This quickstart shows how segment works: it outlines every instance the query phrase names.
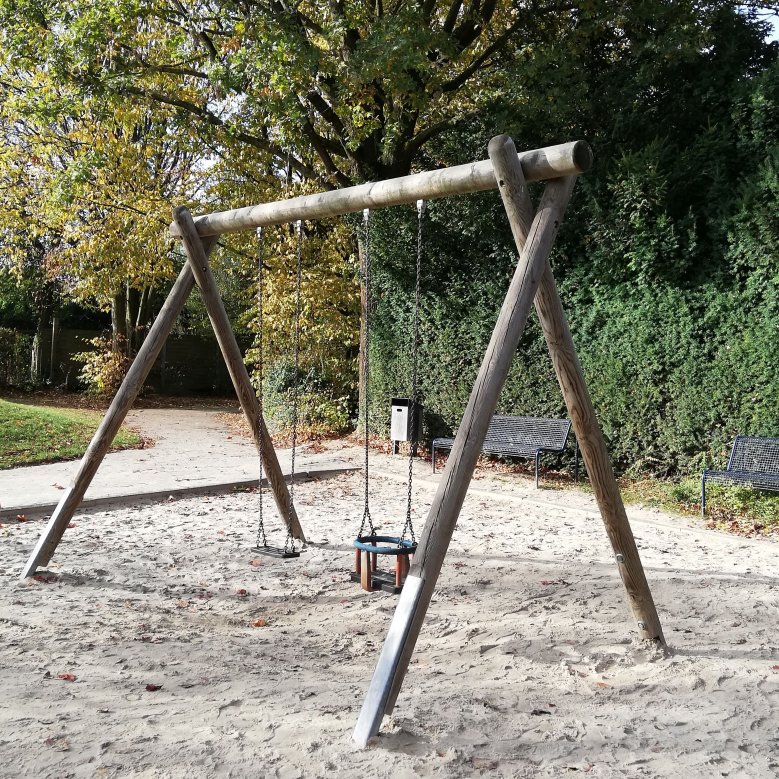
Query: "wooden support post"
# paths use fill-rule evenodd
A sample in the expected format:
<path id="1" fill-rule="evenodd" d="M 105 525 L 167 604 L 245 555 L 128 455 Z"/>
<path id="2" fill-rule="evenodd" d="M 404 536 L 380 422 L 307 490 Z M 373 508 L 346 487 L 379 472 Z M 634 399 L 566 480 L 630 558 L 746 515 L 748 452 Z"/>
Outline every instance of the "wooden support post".
<path id="1" fill-rule="evenodd" d="M 190 212 L 184 206 L 174 209 L 174 220 L 179 230 L 192 272 L 201 291 L 204 303 L 241 406 L 253 435 L 258 451 L 264 455 L 263 465 L 281 518 L 289 527 L 294 538 L 306 542 L 280 466 L 272 440 L 267 430 L 254 389 L 214 279 L 202 241 L 195 228 Z"/>
<path id="2" fill-rule="evenodd" d="M 527 196 L 525 180 L 512 140 L 505 136 L 498 136 L 489 143 L 489 154 L 513 234 L 520 250 L 520 259 L 505 299 L 424 527 L 408 578 L 418 583 L 416 587 L 405 587 L 399 601 L 388 638 L 384 646 L 353 735 L 354 740 L 363 747 L 378 731 L 384 714 L 392 710 L 404 677 L 442 566 L 492 416 L 520 339 L 542 274 L 575 182 L 575 177 L 571 176 L 549 182 L 529 231 L 523 206 Z"/>
<path id="3" fill-rule="evenodd" d="M 368 551 L 362 550 L 361 553 L 362 558 L 360 567 L 361 583 L 362 589 L 369 592 L 373 591 L 373 585 L 372 587 L 374 565 L 373 556 Z"/>
<path id="4" fill-rule="evenodd" d="M 659 619 L 609 458 L 607 448 L 591 400 L 551 269 L 547 261 L 535 301 L 535 306 L 581 451 L 600 510 L 626 592 L 628 601 L 642 638 L 654 640 L 664 645 L 665 641 Z"/>
<path id="5" fill-rule="evenodd" d="M 551 268 L 547 259 L 534 303 L 558 380 L 591 481 L 605 527 L 614 552 L 629 604 L 642 638 L 665 643 L 660 622 L 610 461 L 606 445 L 592 403 Z M 527 229 L 533 217 L 533 204 L 526 192 L 517 202 L 518 212 L 517 225 L 521 228 L 513 233 L 519 247 L 524 247 L 527 237 Z M 538 454 L 535 465 L 536 488 L 538 484 Z"/>
<path id="6" fill-rule="evenodd" d="M 403 554 L 396 555 L 395 578 L 395 587 L 402 587 L 410 568 L 408 556 Z"/>
<path id="7" fill-rule="evenodd" d="M 103 419 L 82 459 L 74 479 L 65 491 L 24 568 L 21 579 L 32 576 L 39 567 L 47 565 L 54 553 L 74 513 L 80 504 L 86 491 L 146 379 L 194 285 L 194 278 L 188 264 L 185 264 Z M 215 236 L 203 242 L 204 253 L 210 252 L 217 240 Z"/>

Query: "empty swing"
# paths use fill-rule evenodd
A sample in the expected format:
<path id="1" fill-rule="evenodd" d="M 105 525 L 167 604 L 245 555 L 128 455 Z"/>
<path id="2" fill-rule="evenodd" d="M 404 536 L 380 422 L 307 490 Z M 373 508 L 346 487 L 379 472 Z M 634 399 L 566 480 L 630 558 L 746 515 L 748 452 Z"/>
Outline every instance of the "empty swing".
<path id="1" fill-rule="evenodd" d="M 300 549 L 296 547 L 292 529 L 292 514 L 294 502 L 295 472 L 295 464 L 297 441 L 300 339 L 302 247 L 302 221 L 298 221 L 296 225 L 297 233 L 297 246 L 295 296 L 295 308 L 293 332 L 293 361 L 294 367 L 292 409 L 292 441 L 289 498 L 286 521 L 287 531 L 283 547 L 268 544 L 264 524 L 263 510 L 264 498 L 263 482 L 264 462 L 264 438 L 258 430 L 260 462 L 260 474 L 258 486 L 259 502 L 258 512 L 259 516 L 256 544 L 253 551 L 265 555 L 285 559 L 300 557 Z M 264 232 L 260 226 L 257 230 L 258 242 L 258 281 L 257 285 L 258 331 L 258 347 L 259 421 L 263 420 L 263 389 L 264 371 L 263 348 L 263 316 L 264 310 L 263 291 Z"/>
<path id="2" fill-rule="evenodd" d="M 408 468 L 408 484 L 405 522 L 400 536 L 383 535 L 376 532 L 370 512 L 369 499 L 369 403 L 370 283 L 370 209 L 365 209 L 363 213 L 365 258 L 363 276 L 367 303 L 365 313 L 365 337 L 362 358 L 364 389 L 363 395 L 364 399 L 363 416 L 364 420 L 364 511 L 358 535 L 353 544 L 355 548 L 355 569 L 350 575 L 351 580 L 359 582 L 364 590 L 373 591 L 381 589 L 394 594 L 401 592 L 410 567 L 410 559 L 417 547 L 411 512 L 412 500 L 413 464 L 417 446 L 416 435 L 411 439 Z M 418 346 L 419 338 L 420 277 L 422 250 L 422 231 L 425 202 L 420 199 L 417 203 L 418 221 L 416 269 L 412 345 L 411 429 L 416 431 Z M 377 563 L 379 555 L 395 557 L 395 571 L 391 572 L 378 569 Z"/>

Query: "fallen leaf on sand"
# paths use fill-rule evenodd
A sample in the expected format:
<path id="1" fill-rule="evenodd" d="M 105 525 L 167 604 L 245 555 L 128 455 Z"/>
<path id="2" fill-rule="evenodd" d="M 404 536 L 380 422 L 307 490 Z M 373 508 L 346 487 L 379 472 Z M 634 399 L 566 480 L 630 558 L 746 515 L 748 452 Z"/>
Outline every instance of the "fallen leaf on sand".
<path id="1" fill-rule="evenodd" d="M 603 682 L 596 682 L 596 687 L 603 688 L 608 688 L 609 686 L 607 683 Z"/>
<path id="2" fill-rule="evenodd" d="M 44 744 L 47 746 L 52 747 L 58 751 L 67 751 L 70 749 L 70 745 L 66 738 L 59 737 L 49 737 L 44 740 Z"/>
<path id="3" fill-rule="evenodd" d="M 76 523 L 70 522 L 67 526 L 68 529 L 71 529 L 76 527 Z"/>
<path id="4" fill-rule="evenodd" d="M 239 588 L 237 591 L 237 595 L 243 597 L 245 597 L 249 595 L 248 591 L 244 588 Z"/>
<path id="5" fill-rule="evenodd" d="M 27 518 L 25 514 L 20 514 L 16 516 L 17 523 L 18 522 L 27 522 Z"/>
<path id="6" fill-rule="evenodd" d="M 264 618 L 260 618 L 252 622 L 252 626 L 255 627 L 263 627 L 267 626 L 267 622 Z"/>
<path id="7" fill-rule="evenodd" d="M 777 671 L 779 671 L 779 665 L 773 665 L 772 668 L 772 670 Z"/>
<path id="8" fill-rule="evenodd" d="M 264 564 L 262 560 L 258 559 L 252 559 L 249 564 L 256 567 L 260 566 Z"/>
<path id="9" fill-rule="evenodd" d="M 53 483 L 51 486 L 55 487 L 56 489 L 63 490 L 65 489 L 65 487 L 58 483 Z"/>
<path id="10" fill-rule="evenodd" d="M 159 684 L 150 683 L 145 686 L 146 691 L 152 692 L 156 692 L 162 688 L 162 686 L 163 685 Z"/>
<path id="11" fill-rule="evenodd" d="M 76 681 L 77 677 L 73 674 L 67 673 L 60 673 L 57 678 L 61 680 L 72 682 Z"/>

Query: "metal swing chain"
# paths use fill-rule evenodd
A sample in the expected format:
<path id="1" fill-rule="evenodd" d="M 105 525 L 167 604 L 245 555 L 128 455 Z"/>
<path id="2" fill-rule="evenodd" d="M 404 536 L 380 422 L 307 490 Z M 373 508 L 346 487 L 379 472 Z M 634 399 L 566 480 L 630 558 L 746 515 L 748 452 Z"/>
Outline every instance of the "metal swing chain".
<path id="1" fill-rule="evenodd" d="M 416 544 L 416 540 L 411 511 L 412 503 L 413 463 L 417 448 L 417 418 L 418 370 L 419 320 L 419 312 L 421 300 L 421 262 L 423 246 L 423 225 L 426 207 L 425 200 L 417 200 L 418 219 L 415 294 L 412 351 L 412 381 L 410 421 L 411 437 L 408 474 L 407 506 L 405 523 L 400 538 L 401 542 L 405 539 L 407 532 L 410 536 L 412 543 Z"/>
<path id="2" fill-rule="evenodd" d="M 370 331 L 369 327 L 370 293 L 370 209 L 363 209 L 363 232 L 364 262 L 362 270 L 362 279 L 365 290 L 366 298 L 364 331 L 365 335 L 362 359 L 364 387 L 363 391 L 364 401 L 363 415 L 364 425 L 364 511 L 358 537 L 363 537 L 366 522 L 371 536 L 376 534 L 369 508 L 369 371 L 369 345 Z"/>
<path id="3" fill-rule="evenodd" d="M 263 508 L 264 499 L 263 492 L 264 458 L 264 437 L 262 431 L 262 423 L 264 411 L 263 404 L 263 382 L 264 378 L 263 361 L 263 271 L 264 239 L 263 228 L 259 227 L 256 231 L 258 240 L 258 271 L 257 294 L 258 324 L 258 381 L 259 389 L 258 393 L 259 413 L 257 430 L 259 443 L 260 471 L 258 486 L 259 504 L 259 523 L 256 542 L 258 548 L 267 547 L 267 540 L 264 527 Z"/>
<path id="4" fill-rule="evenodd" d="M 301 302 L 302 246 L 303 222 L 299 219 L 296 224 L 297 230 L 297 252 L 295 298 L 294 341 L 294 369 L 292 415 L 292 443 L 289 500 L 287 518 L 287 534 L 285 539 L 284 552 L 295 551 L 294 538 L 292 534 L 292 509 L 294 502 L 295 476 L 295 465 L 297 442 L 298 408 L 298 397 L 300 360 Z"/>

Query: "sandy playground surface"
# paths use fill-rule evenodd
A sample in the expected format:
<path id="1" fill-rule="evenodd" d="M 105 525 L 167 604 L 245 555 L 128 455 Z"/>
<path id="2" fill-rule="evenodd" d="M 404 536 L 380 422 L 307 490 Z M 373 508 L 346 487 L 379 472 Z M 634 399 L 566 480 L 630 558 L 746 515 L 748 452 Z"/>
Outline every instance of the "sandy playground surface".
<path id="1" fill-rule="evenodd" d="M 593 777 L 773 777 L 779 775 L 779 583 L 776 541 L 732 537 L 653 511 L 629 511 L 672 654 L 666 657 L 638 644 L 604 531 L 591 498 L 580 493 L 533 489 L 527 480 L 490 474 L 473 484 L 394 716 L 385 719 L 380 738 L 366 750 L 356 749 L 350 737 L 396 602 L 388 593 L 367 594 L 346 580 L 353 556 L 350 545 L 361 515 L 361 475 L 357 473 L 296 486 L 300 519 L 313 544 L 297 562 L 260 558 L 253 551 L 257 494 L 193 498 L 76 515 L 50 567 L 50 574 L 22 584 L 15 580 L 44 523 L 7 523 L 0 530 L 0 776 L 11 777 L 551 777 L 586 774 Z M 403 518 L 403 486 L 400 458 L 373 466 L 373 518 Z M 416 481 L 417 518 L 420 530 L 438 478 L 424 474 Z"/>

